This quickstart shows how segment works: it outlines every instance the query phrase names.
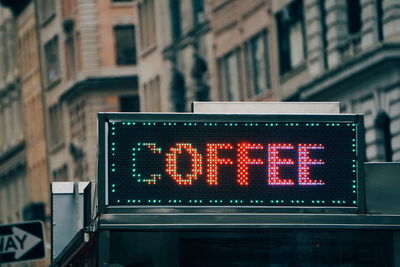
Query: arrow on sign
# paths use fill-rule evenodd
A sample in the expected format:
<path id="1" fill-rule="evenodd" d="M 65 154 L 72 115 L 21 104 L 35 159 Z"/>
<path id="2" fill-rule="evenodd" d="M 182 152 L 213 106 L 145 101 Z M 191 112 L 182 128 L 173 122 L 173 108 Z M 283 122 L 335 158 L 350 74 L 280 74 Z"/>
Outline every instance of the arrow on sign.
<path id="1" fill-rule="evenodd" d="M 0 236 L 0 254 L 16 253 L 14 255 L 15 260 L 18 260 L 20 258 L 31 249 L 39 243 L 41 239 L 17 227 L 12 227 L 13 235 L 6 235 Z"/>

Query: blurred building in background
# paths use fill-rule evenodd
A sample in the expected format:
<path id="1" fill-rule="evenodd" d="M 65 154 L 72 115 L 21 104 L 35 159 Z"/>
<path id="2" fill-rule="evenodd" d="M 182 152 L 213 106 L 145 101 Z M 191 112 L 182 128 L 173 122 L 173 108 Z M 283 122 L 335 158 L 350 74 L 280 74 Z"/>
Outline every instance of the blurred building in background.
<path id="1" fill-rule="evenodd" d="M 79 181 L 96 179 L 97 158 L 97 113 L 112 111 L 139 111 L 139 103 L 135 31 L 136 11 L 132 1 L 115 0 L 111 1 L 79 0 L 37 0 L 11 1 L 3 0 L 0 12 L 0 121 L 2 129 L 0 133 L 0 223 L 11 223 L 35 219 L 43 220 L 48 228 L 50 216 L 49 182 L 75 180 Z"/>
<path id="2" fill-rule="evenodd" d="M 322 0 L 273 1 L 273 10 L 278 31 L 278 39 L 276 55 L 278 56 L 280 81 L 279 88 L 282 100 L 307 101 L 340 101 L 343 113 L 361 113 L 365 115 L 366 140 L 366 157 L 368 161 L 400 161 L 400 71 L 399 67 L 400 59 L 400 7 L 396 1 L 384 0 L 350 0 L 344 1 Z"/>
<path id="3" fill-rule="evenodd" d="M 26 2 L 24 7 L 16 5 L 13 10 L 2 8 L 1 15 L 3 30 L 1 34 L 2 46 L 2 75 L 1 80 L 2 86 L 2 157 L 5 169 L 0 173 L 6 177 L 2 187 L 6 191 L 1 195 L 4 214 L 0 218 L 4 223 L 23 220 L 38 219 L 44 220 L 50 209 L 46 204 L 49 200 L 48 184 L 47 155 L 41 81 L 40 63 L 39 59 L 36 16 L 34 4 Z"/>
<path id="4" fill-rule="evenodd" d="M 137 0 L 136 2 L 138 13 L 138 48 L 141 106 L 143 111 L 190 111 L 190 103 L 197 100 L 206 101 L 210 99 L 210 68 L 209 64 L 212 60 L 212 37 L 210 29 L 210 19 L 206 0 L 191 0 L 187 1 L 173 0 Z"/>
<path id="5" fill-rule="evenodd" d="M 400 161 L 400 79 L 399 66 L 400 30 L 399 5 L 393 0 L 252 0 L 247 1 L 233 0 L 186 1 L 178 0 L 137 0 L 139 15 L 139 29 L 138 40 L 140 44 L 139 61 L 140 93 L 143 111 L 186 111 L 193 100 L 234 101 L 341 101 L 343 112 L 365 114 L 366 140 L 366 158 L 370 161 Z"/>
<path id="6" fill-rule="evenodd" d="M 0 224 L 24 220 L 23 213 L 25 206 L 29 203 L 27 169 L 26 141 L 24 134 L 22 116 L 21 83 L 20 70 L 20 66 L 17 54 L 17 33 L 16 35 L 17 22 L 10 9 L 0 7 L 0 125 L 1 129 L 0 133 Z"/>
<path id="7" fill-rule="evenodd" d="M 48 218 L 50 218 L 48 165 L 47 156 L 45 120 L 41 74 L 36 12 L 34 2 L 22 1 L 17 3 L 10 9 L 0 7 L 0 27 L 1 73 L 0 84 L 2 95 L 1 138 L 2 142 L 1 165 L 4 169 L 0 171 L 1 178 L 0 195 L 1 206 L 0 217 L 0 223 L 12 223 L 27 220 L 43 220 L 49 233 L 50 226 Z M 48 261 L 38 262 L 36 266 L 48 264 Z"/>
<path id="8" fill-rule="evenodd" d="M 80 181 L 96 179 L 97 157 L 97 113 L 115 111 L 139 111 L 137 64 L 135 37 L 135 21 L 136 13 L 132 1 L 111 0 L 107 1 L 87 0 L 83 1 L 75 0 L 49 1 L 37 1 L 38 9 L 41 57 L 48 129 L 49 167 L 49 175 L 56 181 L 76 180 Z"/>
<path id="9" fill-rule="evenodd" d="M 277 74 L 277 70 L 273 55 L 274 44 L 276 32 L 273 17 L 271 10 L 273 2 L 264 0 L 244 1 L 229 0 L 231 1 L 214 0 L 210 2 L 212 25 L 214 58 L 211 63 L 213 71 L 211 75 L 212 79 L 212 96 L 213 100 L 225 101 L 250 101 L 279 100 L 279 95 L 276 90 Z"/>

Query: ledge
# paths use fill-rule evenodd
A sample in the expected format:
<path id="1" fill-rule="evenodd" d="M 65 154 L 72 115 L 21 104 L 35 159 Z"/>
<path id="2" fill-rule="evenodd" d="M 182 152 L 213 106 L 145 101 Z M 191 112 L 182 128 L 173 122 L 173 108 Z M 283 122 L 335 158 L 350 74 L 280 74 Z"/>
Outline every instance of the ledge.
<path id="1" fill-rule="evenodd" d="M 299 91 L 300 100 L 304 101 L 309 100 L 313 97 L 330 89 L 338 84 L 370 69 L 380 64 L 393 60 L 400 60 L 400 44 L 394 43 L 386 43 L 378 46 L 351 59 L 341 64 L 335 68 L 327 71 L 310 82 L 300 86 Z"/>
<path id="2" fill-rule="evenodd" d="M 400 229 L 400 216 L 392 215 L 345 215 L 341 214 L 337 215 L 327 214 L 194 214 L 170 214 L 122 215 L 120 214 L 116 215 L 104 214 L 100 216 L 99 225 L 99 229 L 155 229 L 159 228 L 176 229 L 205 229 L 210 228 L 214 229 L 219 228 L 227 229 L 232 228 L 302 228 L 315 228 L 322 229 L 337 228 L 360 229 Z"/>
<path id="3" fill-rule="evenodd" d="M 205 21 L 199 24 L 195 25 L 188 31 L 183 33 L 181 37 L 179 39 L 171 41 L 171 43 L 165 47 L 162 51 L 163 56 L 165 57 L 169 57 L 177 50 L 179 50 L 194 42 L 195 37 L 205 34 L 211 30 L 210 21 L 206 19 Z"/>
<path id="4" fill-rule="evenodd" d="M 111 89 L 111 86 L 117 86 L 120 88 L 134 88 L 134 90 L 138 90 L 138 75 L 129 75 L 127 76 L 120 76 L 112 77 L 114 76 L 98 77 L 89 77 L 83 80 L 74 83 L 67 89 L 63 93 L 60 97 L 61 102 L 62 101 L 72 96 L 77 93 L 85 93 L 82 89 L 94 89 L 96 90 Z"/>
<path id="5" fill-rule="evenodd" d="M 9 149 L 3 154 L 1 154 L 0 159 L 0 178 L 1 176 L 5 176 L 12 170 L 25 162 L 26 162 L 25 147 L 25 141 L 20 142 Z"/>

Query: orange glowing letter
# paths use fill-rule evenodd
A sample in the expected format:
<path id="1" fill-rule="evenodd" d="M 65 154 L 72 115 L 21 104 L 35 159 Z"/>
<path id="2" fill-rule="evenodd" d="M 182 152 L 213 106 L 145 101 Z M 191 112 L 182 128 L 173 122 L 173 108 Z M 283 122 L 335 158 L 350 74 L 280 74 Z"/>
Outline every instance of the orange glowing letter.
<path id="1" fill-rule="evenodd" d="M 197 149 L 193 147 L 191 143 L 177 143 L 175 147 L 170 147 L 170 153 L 166 153 L 166 172 L 180 185 L 192 185 L 193 180 L 197 180 L 198 176 L 202 174 L 202 157 L 200 153 L 198 153 Z M 181 174 L 177 172 L 177 156 L 181 154 L 184 148 L 189 154 L 191 158 L 191 173 L 185 175 L 184 179 Z"/>
<path id="2" fill-rule="evenodd" d="M 234 162 L 230 159 L 218 158 L 218 149 L 233 149 L 232 145 L 228 143 L 207 143 L 207 183 L 211 185 L 218 185 L 218 165 L 223 165 L 227 164 L 232 165 L 233 163 Z"/>

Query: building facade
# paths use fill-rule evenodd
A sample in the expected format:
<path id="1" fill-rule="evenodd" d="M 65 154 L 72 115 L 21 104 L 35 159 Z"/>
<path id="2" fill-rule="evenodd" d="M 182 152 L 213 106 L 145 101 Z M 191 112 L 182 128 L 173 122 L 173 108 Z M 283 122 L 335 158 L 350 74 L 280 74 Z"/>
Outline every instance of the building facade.
<path id="1" fill-rule="evenodd" d="M 49 181 L 54 180 L 95 180 L 97 161 L 97 113 L 112 111 L 140 111 L 138 88 L 137 63 L 135 33 L 136 13 L 133 1 L 110 0 L 106 1 L 67 0 L 53 1 L 23 1 L 17 2 L 3 0 L 1 5 L 10 9 L 2 8 L 1 19 L 1 100 L 1 116 L 4 129 L 1 133 L 2 154 L 5 164 L 11 155 L 8 150 L 24 159 L 20 161 L 26 173 L 29 195 L 21 191 L 22 196 L 29 196 L 31 202 L 41 205 L 25 208 L 26 216 L 34 210 L 45 209 L 49 215 L 49 206 L 42 203 L 49 203 Z M 3 167 L 9 168 L 11 163 Z M 4 170 L 3 175 L 9 171 Z"/>
<path id="2" fill-rule="evenodd" d="M 11 196 L 1 201 L 6 207 L 16 207 L 10 209 L 4 207 L 3 212 L 17 212 L 12 216 L 3 216 L 5 221 L 11 222 L 34 219 L 46 220 L 50 214 L 49 197 L 49 183 L 47 167 L 47 154 L 42 95 L 41 78 L 35 8 L 33 2 L 26 2 L 25 5 L 13 6 L 13 9 L 2 8 L 3 29 L 2 34 L 2 104 L 2 158 L 12 160 L 5 165 L 9 168 L 18 163 L 20 167 L 17 172 L 10 172 L 11 178 L 19 181 L 12 190 L 2 187 L 6 192 L 2 196 Z M 7 174 L 8 170 L 1 170 L 2 175 Z"/>
<path id="3" fill-rule="evenodd" d="M 1 194 L 0 219 L 1 223 L 14 223 L 29 220 L 42 220 L 47 230 L 46 237 L 50 237 L 50 211 L 49 182 L 47 164 L 47 155 L 43 101 L 38 43 L 36 12 L 34 3 L 29 1 L 19 3 L 8 8 L 0 7 L 0 25 L 1 54 L 0 81 L 2 109 L 1 118 L 1 160 L 0 167 L 1 181 L 0 188 Z M 41 266 L 49 264 L 49 260 L 45 259 L 30 266 Z"/>
<path id="4" fill-rule="evenodd" d="M 400 89 L 399 84 L 400 80 L 399 63 L 400 28 L 399 5 L 389 0 L 350 0 L 346 1 L 322 0 L 296 0 L 294 1 L 273 1 L 273 9 L 276 26 L 278 30 L 277 51 L 280 78 L 279 89 L 282 100 L 309 101 L 340 101 L 342 111 L 348 113 L 361 113 L 365 115 L 365 122 L 366 160 L 371 161 L 400 161 Z"/>
<path id="5" fill-rule="evenodd" d="M 181 1 L 177 0 L 163 1 L 138 0 L 139 22 L 138 40 L 140 44 L 139 61 L 140 89 L 143 111 L 186 111 L 193 100 L 234 101 L 341 101 L 343 112 L 365 113 L 366 141 L 367 147 L 366 158 L 370 161 L 400 161 L 399 76 L 397 65 L 399 38 L 399 6 L 392 0 L 243 0 Z"/>
<path id="6" fill-rule="evenodd" d="M 210 1 L 212 31 L 213 35 L 213 54 L 211 78 L 212 80 L 212 98 L 219 101 L 243 101 L 278 100 L 279 93 L 276 91 L 277 75 L 277 70 L 272 60 L 275 31 L 273 27 L 273 17 L 271 11 L 271 1 L 262 0 L 250 1 L 224 1 Z"/>
<path id="7" fill-rule="evenodd" d="M 210 65 L 212 54 L 212 43 L 210 27 L 210 11 L 206 1 L 202 0 L 185 1 L 177 0 L 141 0 L 137 2 L 139 32 L 137 34 L 139 42 L 139 64 L 140 90 L 142 111 L 189 111 L 191 101 L 201 100 L 205 101 L 210 99 Z"/>
<path id="8" fill-rule="evenodd" d="M 87 181 L 96 179 L 97 161 L 97 113 L 113 111 L 140 111 L 138 88 L 137 63 L 135 34 L 136 28 L 136 13 L 133 1 L 111 0 L 107 1 L 83 0 L 38 0 L 12 1 L 2 0 L 0 7 L 0 124 L 2 128 L 0 134 L 0 224 L 39 219 L 45 222 L 46 236 L 50 239 L 50 202 L 49 193 L 51 181 Z M 38 262 L 36 266 L 49 265 L 47 260 Z"/>
<path id="9" fill-rule="evenodd" d="M 13 15 L 11 9 L 0 7 L 0 113 L 0 125 L 1 125 L 0 138 L 0 224 L 5 224 L 20 221 L 24 219 L 24 209 L 29 202 L 27 168 L 26 142 L 22 122 L 22 110 L 20 72 L 17 54 L 17 36 L 15 33 L 17 26 L 17 22 Z"/>
<path id="10" fill-rule="evenodd" d="M 50 1 L 40 0 L 38 3 L 41 58 L 43 73 L 42 80 L 44 85 L 48 132 L 49 156 L 49 173 L 53 181 L 77 180 L 75 181 L 95 180 L 97 165 L 97 113 L 115 111 L 139 111 L 139 104 L 136 49 L 135 34 L 136 12 L 132 1 L 108 0 L 104 1 L 84 0 L 72 0 Z"/>
<path id="11" fill-rule="evenodd" d="M 49 203 L 50 199 L 48 190 L 49 184 L 46 139 L 46 133 L 44 112 L 43 93 L 41 80 L 40 53 L 38 43 L 38 39 L 36 9 L 33 1 L 28 3 L 17 17 L 18 55 L 19 55 L 22 108 L 23 112 L 27 160 L 27 171 L 29 188 L 29 192 L 31 203 L 26 211 L 27 213 L 26 219 L 42 219 L 49 218 L 51 212 Z"/>

